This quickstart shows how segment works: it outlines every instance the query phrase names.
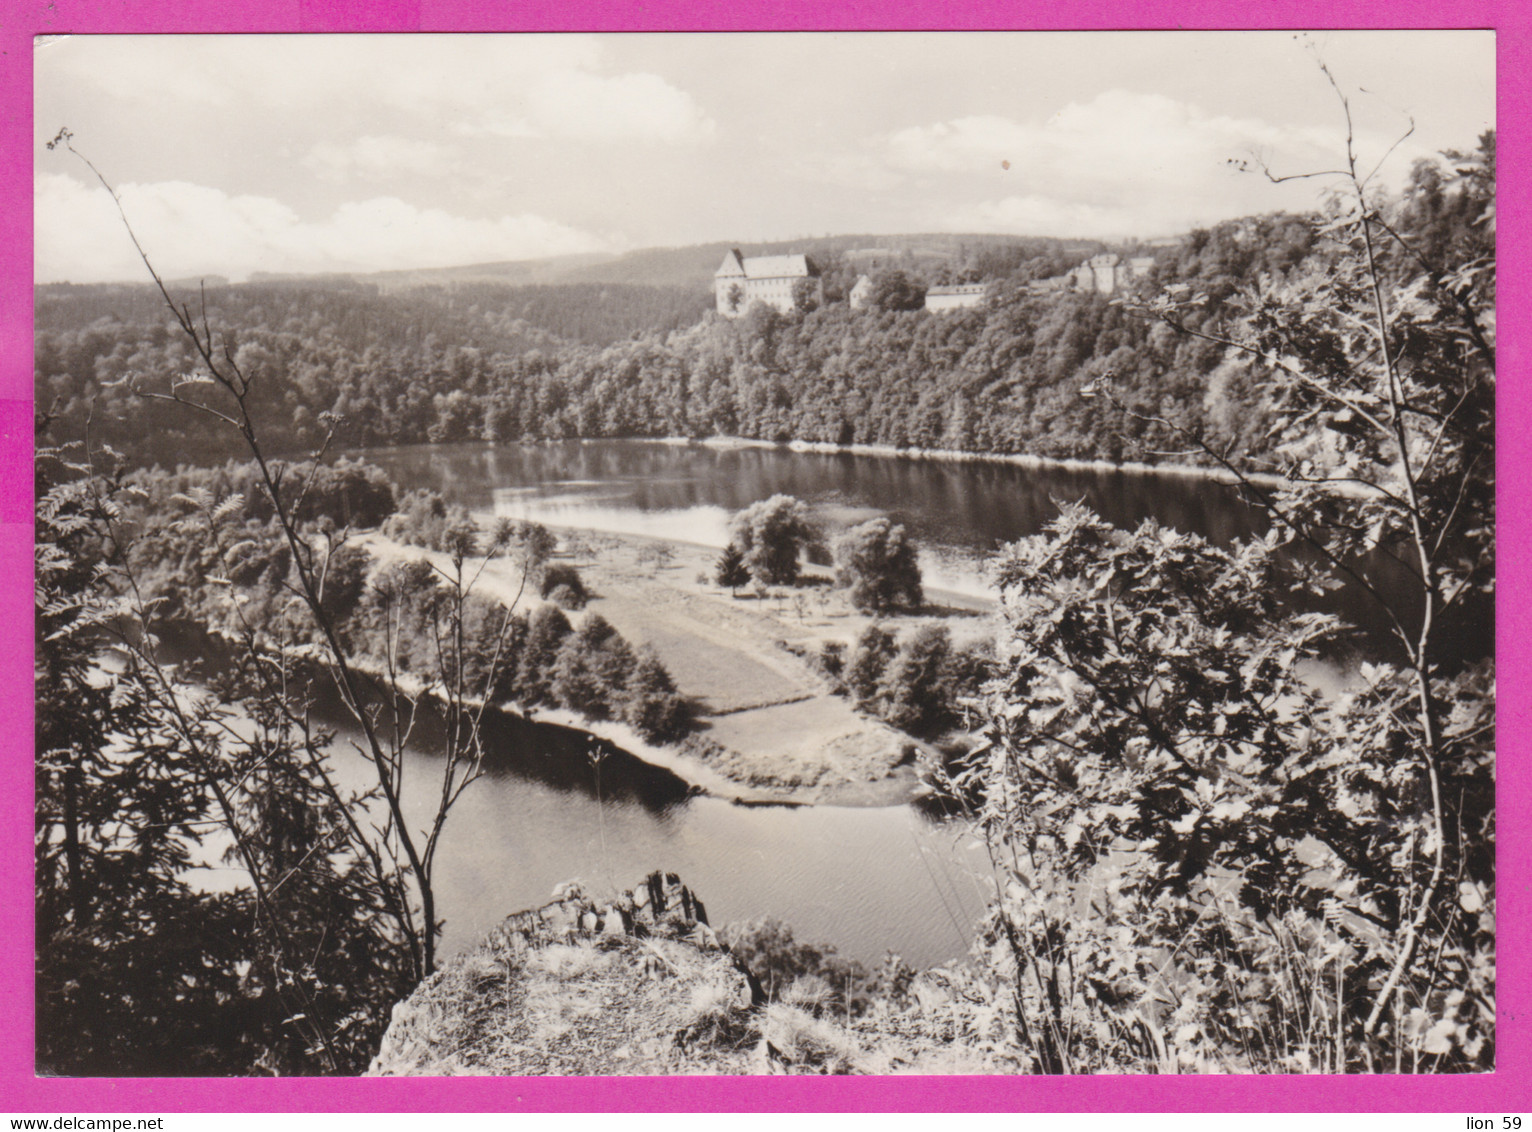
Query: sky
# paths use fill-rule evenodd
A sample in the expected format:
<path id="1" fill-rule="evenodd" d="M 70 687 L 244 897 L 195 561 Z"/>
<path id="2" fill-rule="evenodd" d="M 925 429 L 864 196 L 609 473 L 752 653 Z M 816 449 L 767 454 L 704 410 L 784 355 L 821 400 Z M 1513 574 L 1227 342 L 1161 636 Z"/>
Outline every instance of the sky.
<path id="1" fill-rule="evenodd" d="M 291 36 L 67 36 L 35 41 L 35 277 L 38 282 L 140 280 L 147 278 L 106 192 L 78 156 L 45 145 L 62 127 L 113 187 L 144 248 L 164 276 L 391 270 L 726 241 L 739 245 L 841 233 L 984 232 L 1113 240 L 1167 236 L 1241 215 L 1314 208 L 1330 182 L 1320 176 L 1277 183 L 1230 162 L 1253 161 L 1280 175 L 1338 169 L 1345 161 L 1346 115 L 1318 60 L 1349 96 L 1359 164 L 1384 187 L 1399 184 L 1416 158 L 1469 147 L 1494 123 L 1494 33 L 1479 31 L 1365 32 L 808 33 Z"/>

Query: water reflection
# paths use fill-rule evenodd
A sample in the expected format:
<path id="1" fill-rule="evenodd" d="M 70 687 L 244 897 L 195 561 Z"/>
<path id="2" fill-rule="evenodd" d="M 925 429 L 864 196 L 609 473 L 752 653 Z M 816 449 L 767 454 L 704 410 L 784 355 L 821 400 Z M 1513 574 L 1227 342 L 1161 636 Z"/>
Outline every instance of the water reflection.
<path id="1" fill-rule="evenodd" d="M 830 943 L 846 955 L 875 965 L 889 949 L 922 967 L 962 956 L 992 888 L 986 856 L 962 821 L 914 808 L 744 807 L 694 793 L 675 775 L 578 731 L 486 711 L 484 776 L 465 791 L 448 820 L 437 856 L 436 885 L 447 953 L 472 945 L 509 913 L 546 902 L 556 886 L 575 879 L 597 894 L 616 894 L 656 868 L 676 872 L 703 897 L 714 924 L 773 916 L 789 924 L 801 941 Z M 438 800 L 443 762 L 443 713 L 421 708 L 404 761 L 402 798 L 406 819 L 417 831 L 428 829 Z M 376 783 L 362 735 L 351 723 L 330 680 L 313 683 L 313 719 L 336 733 L 327 753 L 340 786 L 361 793 Z M 204 678 L 232 662 L 228 646 L 188 630 L 165 635 L 162 659 L 182 665 L 187 679 Z"/>
<path id="2" fill-rule="evenodd" d="M 1083 500 L 1115 524 L 1131 526 L 1150 513 L 1164 524 L 1225 543 L 1263 528 L 1262 515 L 1243 504 L 1233 487 L 1206 481 L 1103 470 L 1040 469 L 1001 464 L 892 459 L 844 453 L 801 453 L 784 449 L 728 448 L 616 441 L 497 446 L 480 445 L 426 446 L 368 452 L 367 456 L 407 486 L 430 486 L 467 507 L 485 509 L 495 506 L 495 490 L 517 489 L 548 502 L 577 496 L 590 505 L 647 513 L 718 509 L 730 513 L 779 492 L 798 496 L 829 512 L 885 513 L 904 523 L 924 542 L 986 553 L 998 545 L 1039 531 L 1057 512 L 1055 501 Z"/>
<path id="3" fill-rule="evenodd" d="M 1222 546 L 1267 529 L 1264 513 L 1246 504 L 1236 487 L 1203 479 L 1100 469 L 1032 468 L 1009 464 L 890 458 L 846 453 L 804 453 L 783 449 L 729 448 L 622 441 L 566 442 L 548 444 L 423 446 L 365 453 L 405 487 L 427 486 L 468 507 L 520 518 L 723 546 L 733 512 L 779 492 L 809 501 L 828 533 L 881 513 L 907 525 L 923 547 L 922 567 L 929 587 L 976 595 L 992 594 L 989 564 L 998 547 L 1039 531 L 1056 516 L 1059 502 L 1083 501 L 1114 525 L 1131 528 L 1149 516 L 1178 531 L 1195 532 Z M 1336 613 L 1363 630 L 1370 653 L 1391 649 L 1390 622 L 1383 609 L 1355 585 L 1320 598 L 1302 598 L 1307 607 Z M 1380 553 L 1361 563 L 1360 570 L 1391 602 L 1411 591 L 1408 570 Z M 1469 608 L 1450 647 L 1453 653 L 1484 656 L 1492 647 L 1482 609 Z"/>
<path id="4" fill-rule="evenodd" d="M 800 940 L 829 943 L 848 956 L 875 965 L 889 949 L 921 967 L 955 958 L 966 952 L 975 922 L 993 891 L 986 857 L 963 823 L 921 813 L 915 808 L 743 807 L 669 787 L 673 777 L 616 752 L 593 761 L 583 740 L 567 743 L 541 726 L 513 733 L 522 747 L 511 750 L 497 740 L 487 776 L 465 792 L 449 819 L 438 853 L 438 905 L 447 922 L 442 943 L 448 952 L 472 945 L 509 912 L 546 902 L 555 887 L 574 879 L 596 893 L 613 894 L 657 867 L 680 874 L 705 901 L 713 924 L 772 916 L 789 924 Z M 421 828 L 431 819 L 442 762 L 423 742 L 406 759 L 404 802 L 407 820 Z M 350 742 L 358 737 L 342 729 L 332 752 L 339 776 L 358 789 L 369 783 L 370 766 Z"/>
<path id="5" fill-rule="evenodd" d="M 616 754 L 592 764 L 583 737 L 509 725 L 497 731 L 490 778 L 466 796 L 442 847 L 442 878 L 450 946 L 469 942 L 511 910 L 543 901 L 557 884 L 578 876 L 595 885 L 626 886 L 649 868 L 676 870 L 704 897 L 715 921 L 771 915 L 789 922 L 801 939 L 826 941 L 870 963 L 890 947 L 921 966 L 961 954 L 990 884 L 986 858 L 962 825 L 913 808 L 751 810 L 688 795 L 666 776 Z M 1112 523 L 1131 528 L 1147 516 L 1223 545 L 1265 529 L 1264 518 L 1229 486 L 1186 477 L 794 452 L 604 441 L 518 446 L 427 446 L 366 453 L 404 487 L 431 487 L 469 509 L 722 546 L 733 512 L 779 492 L 806 499 L 830 528 L 883 512 L 906 524 L 923 544 L 928 585 L 989 593 L 985 564 L 997 546 L 1037 532 L 1057 514 L 1056 501 L 1082 500 Z M 1382 649 L 1387 621 L 1372 600 L 1351 586 L 1316 603 L 1369 630 L 1368 649 Z M 1377 556 L 1364 564 L 1366 576 L 1391 598 L 1406 590 L 1406 575 L 1397 564 Z M 1463 619 L 1462 655 L 1483 655 L 1493 647 L 1482 609 Z M 412 762 L 413 781 L 431 781 L 433 755 Z"/>

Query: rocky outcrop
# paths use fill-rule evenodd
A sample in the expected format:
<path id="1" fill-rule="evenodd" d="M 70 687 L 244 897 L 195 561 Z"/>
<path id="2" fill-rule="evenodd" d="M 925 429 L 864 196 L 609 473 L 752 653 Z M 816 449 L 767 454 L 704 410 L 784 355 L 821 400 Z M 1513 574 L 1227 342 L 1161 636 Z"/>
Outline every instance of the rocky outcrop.
<path id="1" fill-rule="evenodd" d="M 1014 1071 L 1016 1066 L 955 1022 L 956 1006 L 972 997 L 921 975 L 903 1005 L 886 1003 L 852 1023 L 805 1004 L 764 1001 L 759 982 L 715 936 L 701 901 L 673 874 L 652 873 L 640 885 L 609 900 L 594 900 L 575 885 L 564 886 L 547 905 L 509 915 L 476 949 L 454 957 L 396 1008 L 368 1075 L 636 1075 L 802 1073 L 975 1073 Z"/>
<path id="2" fill-rule="evenodd" d="M 640 937 L 659 935 L 687 938 L 701 947 L 717 950 L 722 948 L 708 924 L 704 906 L 675 874 L 651 873 L 642 884 L 604 904 L 588 899 L 577 883 L 563 886 L 548 905 L 512 914 L 492 933 L 491 942 L 502 935 L 511 946 L 526 947 L 536 940 L 546 938 L 566 938 L 577 934 L 610 936 L 629 935 Z"/>
<path id="3" fill-rule="evenodd" d="M 473 951 L 453 958 L 396 1008 L 368 1075 L 749 1073 L 761 1068 L 753 1063 L 759 1041 L 749 1022 L 761 999 L 760 986 L 721 944 L 708 924 L 704 906 L 674 874 L 656 873 L 610 902 L 591 899 L 576 885 L 566 886 L 545 906 L 512 914 Z"/>

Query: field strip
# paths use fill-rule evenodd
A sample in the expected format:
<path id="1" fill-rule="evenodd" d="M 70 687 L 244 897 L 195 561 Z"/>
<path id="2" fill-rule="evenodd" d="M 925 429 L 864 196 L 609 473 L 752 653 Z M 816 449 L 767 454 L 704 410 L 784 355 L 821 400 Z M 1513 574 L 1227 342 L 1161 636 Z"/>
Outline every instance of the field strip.
<path id="1" fill-rule="evenodd" d="M 818 698 L 821 693 L 806 693 L 792 697 L 765 702 L 747 704 L 706 713 L 709 718 L 715 718 L 771 708 L 806 702 Z"/>

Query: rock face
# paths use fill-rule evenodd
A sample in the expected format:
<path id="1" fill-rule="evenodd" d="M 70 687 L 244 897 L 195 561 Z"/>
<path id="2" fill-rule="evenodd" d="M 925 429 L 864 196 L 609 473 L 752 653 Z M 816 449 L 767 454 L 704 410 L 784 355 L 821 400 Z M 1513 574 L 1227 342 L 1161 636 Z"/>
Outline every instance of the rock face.
<path id="1" fill-rule="evenodd" d="M 605 904 L 588 898 L 577 886 L 565 886 L 548 905 L 511 915 L 473 951 L 453 958 L 395 1009 L 369 1075 L 749 1073 L 763 1068 L 752 1064 L 759 1040 L 749 1021 L 760 1000 L 760 986 L 716 939 L 701 903 L 673 874 L 654 873 L 632 890 Z"/>
<path id="2" fill-rule="evenodd" d="M 563 885 L 550 903 L 538 908 L 511 914 L 490 937 L 492 942 L 500 934 L 516 946 L 524 947 L 539 939 L 576 935 L 685 936 L 701 947 L 719 951 L 720 945 L 709 926 L 704 906 L 675 874 L 651 873 L 643 883 L 603 906 L 587 898 L 577 884 Z"/>
<path id="3" fill-rule="evenodd" d="M 784 1001 L 766 1003 L 759 982 L 715 937 L 701 902 L 672 874 L 653 873 L 633 889 L 605 902 L 589 899 L 576 885 L 563 886 L 548 905 L 510 915 L 475 950 L 454 957 L 396 1008 L 367 1075 L 621 1075 L 855 1073 L 985 1073 L 1017 1071 L 1018 1062 L 996 1052 L 995 1043 L 954 1022 L 955 1008 L 972 997 L 945 985 L 947 979 L 919 976 L 903 1004 L 885 1003 L 854 1022 Z"/>

